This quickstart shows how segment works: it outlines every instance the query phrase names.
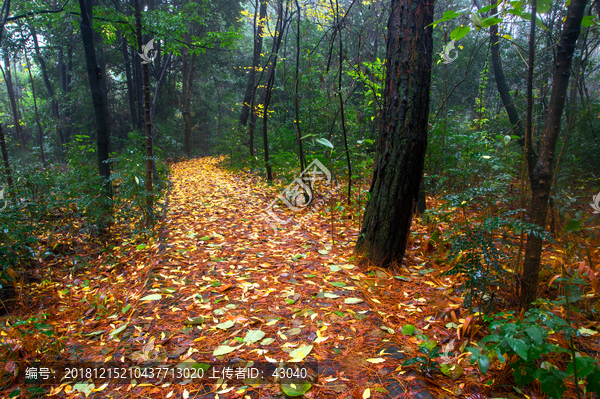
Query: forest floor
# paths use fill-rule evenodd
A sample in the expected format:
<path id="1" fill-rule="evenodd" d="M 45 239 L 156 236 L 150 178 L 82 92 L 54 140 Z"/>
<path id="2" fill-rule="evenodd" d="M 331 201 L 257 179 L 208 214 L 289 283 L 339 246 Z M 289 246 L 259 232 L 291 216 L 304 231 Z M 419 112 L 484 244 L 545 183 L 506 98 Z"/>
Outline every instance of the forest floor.
<path id="1" fill-rule="evenodd" d="M 20 295 L 21 310 L 9 316 L 32 316 L 27 324 L 6 323 L 0 341 L 12 355 L 2 362 L 4 393 L 23 398 L 40 391 L 51 397 L 128 398 L 281 398 L 286 394 L 314 398 L 380 398 L 481 397 L 486 380 L 464 354 L 453 359 L 463 367 L 455 380 L 401 366 L 405 359 L 418 355 L 418 334 L 404 335 L 403 327 L 409 324 L 448 350 L 477 334 L 474 317 L 465 314 L 455 278 L 440 277 L 436 271 L 444 267 L 442 258 L 433 255 L 426 225 L 415 222 L 411 241 L 402 271 L 386 271 L 355 260 L 352 251 L 358 232 L 358 221 L 337 216 L 334 222 L 335 244 L 331 240 L 330 212 L 301 214 L 275 232 L 264 222 L 265 210 L 279 190 L 244 172 L 233 173 L 219 166 L 219 159 L 203 158 L 172 164 L 171 189 L 158 236 L 150 242 L 119 240 L 117 232 L 109 246 L 89 243 L 82 237 L 46 237 L 49 246 L 62 253 L 43 259 L 39 282 L 26 285 Z M 23 373 L 25 365 L 35 364 L 53 369 L 48 381 L 38 375 L 41 386 L 6 376 Z M 275 370 L 287 372 L 288 379 L 275 380 Z M 143 372 L 130 367 L 144 363 L 152 367 Z M 67 373 L 77 381 L 60 381 Z M 318 378 L 305 383 L 304 373 Z M 56 244 L 67 242 L 68 246 L 59 251 Z M 103 371 L 105 379 L 92 375 Z"/>

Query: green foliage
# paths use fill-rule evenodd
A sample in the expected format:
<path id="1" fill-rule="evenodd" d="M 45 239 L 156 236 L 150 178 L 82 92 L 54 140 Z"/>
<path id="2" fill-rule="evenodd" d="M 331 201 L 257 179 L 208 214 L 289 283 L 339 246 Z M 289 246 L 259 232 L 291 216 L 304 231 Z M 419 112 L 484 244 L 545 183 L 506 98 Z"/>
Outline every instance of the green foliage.
<path id="1" fill-rule="evenodd" d="M 517 386 L 522 387 L 537 379 L 541 384 L 542 389 L 550 398 L 561 398 L 566 389 L 565 380 L 574 377 L 574 363 L 577 363 L 577 374 L 579 379 L 587 379 L 587 391 L 599 393 L 598 376 L 600 376 L 600 366 L 597 360 L 587 357 L 571 357 L 568 367 L 563 371 L 544 359 L 549 358 L 563 357 L 568 354 L 568 350 L 548 341 L 548 335 L 561 332 L 568 336 L 574 336 L 577 332 L 566 321 L 551 312 L 534 308 L 526 311 L 523 319 L 515 318 L 514 312 L 505 312 L 494 315 L 496 319 L 490 323 L 489 328 L 492 333 L 479 342 L 486 345 L 480 348 L 474 347 L 466 348 L 471 354 L 471 363 L 478 363 L 480 370 L 483 374 L 487 373 L 492 359 L 496 359 L 501 363 L 509 362 Z"/>

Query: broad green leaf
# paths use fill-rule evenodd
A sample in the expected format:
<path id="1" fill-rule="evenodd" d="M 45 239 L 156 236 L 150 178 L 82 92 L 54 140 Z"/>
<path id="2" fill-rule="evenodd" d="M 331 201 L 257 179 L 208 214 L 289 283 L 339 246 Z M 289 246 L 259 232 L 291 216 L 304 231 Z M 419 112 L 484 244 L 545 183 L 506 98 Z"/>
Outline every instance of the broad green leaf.
<path id="1" fill-rule="evenodd" d="M 216 325 L 215 327 L 224 330 L 229 329 L 235 325 L 235 322 L 231 320 L 229 320 L 224 322 L 223 322 Z"/>
<path id="2" fill-rule="evenodd" d="M 290 361 L 294 362 L 298 362 L 301 361 L 310 353 L 313 348 L 313 345 L 307 345 L 296 349 L 289 353 L 289 356 L 293 359 Z"/>
<path id="3" fill-rule="evenodd" d="M 129 324 L 129 322 L 127 322 L 121 326 L 118 328 L 117 328 L 110 333 L 108 334 L 112 337 L 113 337 L 117 335 L 124 330 L 126 329 Z"/>
<path id="4" fill-rule="evenodd" d="M 563 229 L 566 231 L 570 232 L 574 232 L 582 229 L 582 222 L 581 220 L 571 219 L 565 226 Z"/>
<path id="5" fill-rule="evenodd" d="M 123 314 L 127 312 L 131 307 L 131 305 L 129 304 L 125 306 L 124 306 L 121 311 Z"/>
<path id="6" fill-rule="evenodd" d="M 529 326 L 525 330 L 527 334 L 534 342 L 536 344 L 540 346 L 543 344 L 543 337 L 542 330 L 538 327 L 533 326 Z"/>
<path id="7" fill-rule="evenodd" d="M 537 0 L 536 2 L 537 8 L 537 12 L 540 13 L 545 13 L 549 11 L 552 5 L 552 0 Z"/>
<path id="8" fill-rule="evenodd" d="M 281 384 L 280 386 L 281 390 L 288 396 L 294 397 L 301 396 L 305 395 L 311 387 L 311 384 L 307 382 L 301 382 L 303 383 L 297 382 L 299 383 Z"/>
<path id="9" fill-rule="evenodd" d="M 137 246 L 136 247 L 137 250 L 142 250 L 146 248 L 148 246 L 145 244 L 141 244 Z"/>
<path id="10" fill-rule="evenodd" d="M 330 282 L 330 286 L 331 285 L 335 287 L 342 288 L 340 287 L 345 287 L 347 284 L 343 282 Z"/>
<path id="11" fill-rule="evenodd" d="M 246 335 L 243 340 L 244 343 L 249 344 L 256 342 L 264 338 L 265 334 L 263 331 L 259 330 L 250 330 Z"/>
<path id="12" fill-rule="evenodd" d="M 96 386 L 92 383 L 84 382 L 77 382 L 77 383 L 73 385 L 73 390 L 86 394 L 85 395 L 87 398 L 89 395 L 95 387 Z"/>
<path id="13" fill-rule="evenodd" d="M 479 355 L 478 361 L 479 367 L 482 374 L 486 374 L 489 368 L 489 365 L 490 361 L 489 357 L 485 355 L 481 355 L 480 357 Z"/>
<path id="14" fill-rule="evenodd" d="M 220 356 L 225 354 L 230 353 L 236 350 L 238 348 L 225 345 L 220 345 L 222 346 L 218 346 L 213 352 L 213 356 Z"/>
<path id="15" fill-rule="evenodd" d="M 522 340 L 509 337 L 508 338 L 507 336 L 506 341 L 513 351 L 520 356 L 523 360 L 527 361 L 527 344 Z"/>
<path id="16" fill-rule="evenodd" d="M 358 298 L 346 298 L 344 301 L 345 304 L 356 304 L 362 302 L 363 302 L 363 300 Z"/>
<path id="17" fill-rule="evenodd" d="M 453 40 L 457 41 L 461 39 L 465 36 L 471 31 L 470 27 L 461 26 L 456 28 L 452 31 L 450 35 L 450 39 Z"/>
<path id="18" fill-rule="evenodd" d="M 326 139 L 324 138 L 319 138 L 315 140 L 317 141 L 316 142 L 326 147 L 333 149 L 334 147 L 332 143 Z"/>
<path id="19" fill-rule="evenodd" d="M 200 240 L 203 241 L 207 241 L 212 239 L 214 237 L 208 236 L 203 236 L 205 237 L 201 237 Z"/>
<path id="20" fill-rule="evenodd" d="M 595 24 L 595 16 L 584 16 L 582 20 L 581 26 L 583 27 L 587 27 L 591 26 Z"/>
<path id="21" fill-rule="evenodd" d="M 483 19 L 481 22 L 482 28 L 485 28 L 491 26 L 496 25 L 502 22 L 503 21 L 501 18 L 495 17 L 491 16 L 493 17 L 488 17 Z"/>
<path id="22" fill-rule="evenodd" d="M 161 294 L 150 294 L 140 299 L 140 301 L 150 301 L 159 300 L 163 297 L 162 296 Z"/>
<path id="23" fill-rule="evenodd" d="M 413 335 L 416 329 L 417 328 L 413 325 L 409 324 L 403 326 L 401 331 L 403 335 L 405 335 L 409 336 Z"/>

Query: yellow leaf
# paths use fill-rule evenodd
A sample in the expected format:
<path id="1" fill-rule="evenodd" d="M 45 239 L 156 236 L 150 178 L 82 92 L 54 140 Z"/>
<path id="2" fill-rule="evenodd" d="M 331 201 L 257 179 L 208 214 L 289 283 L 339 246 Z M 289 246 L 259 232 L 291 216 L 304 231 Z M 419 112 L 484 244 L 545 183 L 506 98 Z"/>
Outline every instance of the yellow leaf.
<path id="1" fill-rule="evenodd" d="M 369 358 L 371 359 L 366 359 L 366 361 L 372 363 L 376 364 L 380 363 L 385 362 L 385 359 L 381 358 Z"/>
<path id="2" fill-rule="evenodd" d="M 367 399 L 371 397 L 371 395 L 370 388 L 366 388 L 363 393 L 362 397 L 363 399 Z"/>

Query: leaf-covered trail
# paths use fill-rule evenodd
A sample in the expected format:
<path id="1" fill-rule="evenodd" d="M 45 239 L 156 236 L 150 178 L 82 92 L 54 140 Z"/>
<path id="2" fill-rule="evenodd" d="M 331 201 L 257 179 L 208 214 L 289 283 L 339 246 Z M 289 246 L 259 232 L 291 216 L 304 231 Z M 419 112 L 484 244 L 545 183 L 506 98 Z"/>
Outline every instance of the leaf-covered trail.
<path id="1" fill-rule="evenodd" d="M 123 253 L 115 268 L 103 254 L 79 276 L 65 276 L 67 289 L 60 292 L 60 303 L 46 303 L 71 361 L 140 363 L 146 361 L 167 362 L 174 366 L 183 362 L 209 364 L 207 375 L 228 365 L 238 367 L 252 361 L 261 369 L 267 364 L 302 360 L 318 366 L 319 378 L 304 395 L 312 398 L 389 397 L 428 397 L 419 380 L 399 367 L 406 353 L 415 352 L 416 340 L 400 333 L 401 326 L 410 322 L 443 339 L 448 332 L 426 318 L 439 289 L 451 286 L 419 273 L 427 264 L 413 265 L 419 259 L 413 254 L 409 261 L 413 277 L 396 278 L 380 270 L 365 270 L 350 262 L 357 223 L 336 220 L 336 245 L 331 246 L 329 215 L 306 214 L 300 223 L 289 223 L 276 235 L 263 220 L 264 209 L 277 194 L 277 190 L 241 173 L 232 173 L 219 167 L 217 158 L 202 158 L 172 165 L 172 187 L 158 242 L 147 246 L 112 248 Z M 242 397 L 257 398 L 285 398 L 279 384 L 247 385 L 234 377 L 219 384 L 216 379 L 203 383 L 78 385 L 56 384 L 49 391 L 58 397 L 78 397 L 84 392 L 90 397 L 215 398 Z M 102 299 L 116 302 L 116 308 L 101 314 L 99 306 L 88 308 L 85 304 L 98 303 Z M 42 297 L 51 298 L 61 287 L 39 286 Z"/>

